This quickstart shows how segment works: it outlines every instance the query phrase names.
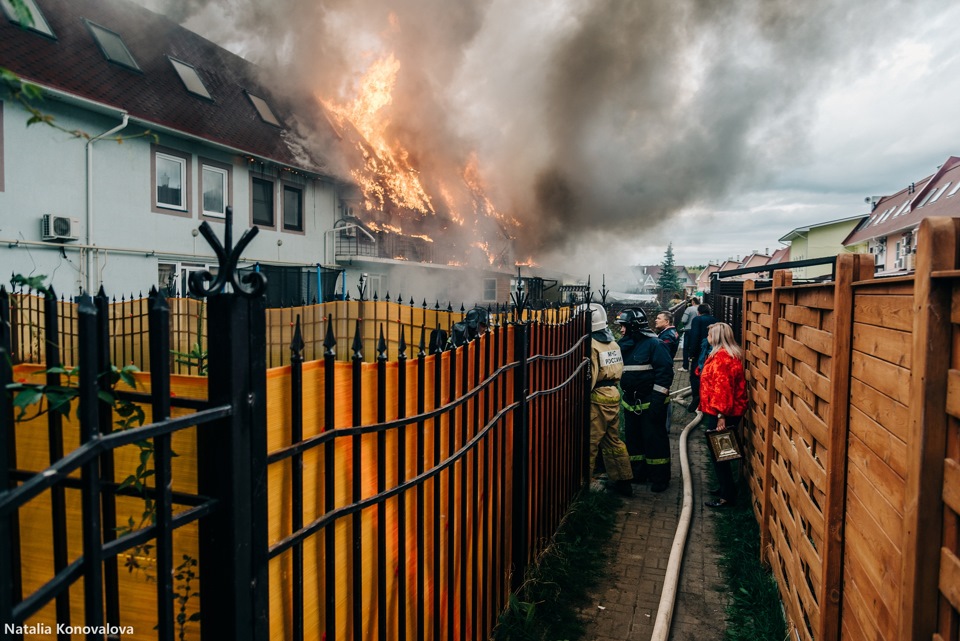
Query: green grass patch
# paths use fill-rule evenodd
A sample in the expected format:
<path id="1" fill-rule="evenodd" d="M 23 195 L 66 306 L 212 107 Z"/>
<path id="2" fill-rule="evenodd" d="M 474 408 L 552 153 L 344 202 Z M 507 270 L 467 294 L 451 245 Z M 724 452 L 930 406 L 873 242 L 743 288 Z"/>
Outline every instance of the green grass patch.
<path id="1" fill-rule="evenodd" d="M 562 640 L 575 641 L 583 636 L 584 624 L 577 615 L 578 608 L 586 602 L 587 591 L 603 578 L 606 558 L 604 549 L 612 534 L 621 500 L 618 496 L 603 492 L 592 492 L 584 490 L 574 501 L 564 518 L 552 542 L 526 573 L 525 580 L 518 593 L 511 595 L 508 606 L 499 619 L 492 638 L 498 641 L 548 641 Z"/>
<path id="2" fill-rule="evenodd" d="M 770 570 L 761 564 L 759 527 L 748 500 L 740 500 L 736 507 L 716 511 L 716 537 L 722 551 L 720 565 L 727 583 L 730 602 L 726 611 L 726 640 L 731 641 L 784 641 L 788 635 L 777 584 Z M 751 494 L 745 484 L 741 484 L 739 496 L 745 499 Z"/>

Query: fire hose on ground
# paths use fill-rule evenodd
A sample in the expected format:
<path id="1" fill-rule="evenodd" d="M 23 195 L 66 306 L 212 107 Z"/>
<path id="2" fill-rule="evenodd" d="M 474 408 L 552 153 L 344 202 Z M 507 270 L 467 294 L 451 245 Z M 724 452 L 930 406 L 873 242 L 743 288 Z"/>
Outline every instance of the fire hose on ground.
<path id="1" fill-rule="evenodd" d="M 687 449 L 688 434 L 701 422 L 702 413 L 697 411 L 696 416 L 684 428 L 680 437 L 679 449 L 683 483 L 683 504 L 666 571 L 658 610 L 651 641 L 666 641 L 669 635 L 675 604 L 682 560 L 693 509 L 693 493 Z M 672 399 L 677 400 L 690 392 L 688 387 L 671 394 Z"/>

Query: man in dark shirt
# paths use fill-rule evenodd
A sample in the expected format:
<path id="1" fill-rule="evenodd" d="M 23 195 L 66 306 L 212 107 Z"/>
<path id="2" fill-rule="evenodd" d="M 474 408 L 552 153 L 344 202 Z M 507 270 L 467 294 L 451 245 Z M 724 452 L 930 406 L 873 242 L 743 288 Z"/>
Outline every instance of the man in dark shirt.
<path id="1" fill-rule="evenodd" d="M 698 305 L 698 316 L 692 320 L 690 331 L 686 334 L 685 341 L 690 340 L 690 377 L 692 397 L 691 402 L 687 408 L 689 412 L 695 412 L 699 403 L 700 370 L 695 365 L 699 360 L 700 353 L 703 348 L 703 344 L 707 337 L 707 332 L 710 326 L 719 320 L 712 315 L 712 309 L 708 303 Z"/>
<path id="2" fill-rule="evenodd" d="M 657 314 L 655 321 L 655 329 L 657 330 L 659 339 L 667 349 L 672 361 L 677 353 L 679 345 L 679 335 L 677 330 L 673 324 L 672 314 L 667 311 L 662 311 Z"/>

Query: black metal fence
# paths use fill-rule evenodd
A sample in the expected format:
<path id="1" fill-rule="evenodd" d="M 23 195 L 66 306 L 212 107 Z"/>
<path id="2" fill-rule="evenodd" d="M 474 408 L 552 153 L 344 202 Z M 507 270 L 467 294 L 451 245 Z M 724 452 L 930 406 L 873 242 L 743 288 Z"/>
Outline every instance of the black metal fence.
<path id="1" fill-rule="evenodd" d="M 150 392 L 119 391 L 120 367 L 112 365 L 106 295 L 77 299 L 77 370 L 68 373 L 61 365 L 56 294 L 46 291 L 44 382 L 14 381 L 9 296 L 0 288 L 0 512 L 0 620 L 19 626 L 32 621 L 53 602 L 56 611 L 49 623 L 91 627 L 87 636 L 96 639 L 130 621 L 122 576 L 147 548 L 153 551 L 156 637 L 171 641 L 185 625 L 199 622 L 201 637 L 262 640 L 280 628 L 286 638 L 391 638 L 487 639 L 510 594 L 523 580 L 524 570 L 548 542 L 587 476 L 589 315 L 579 314 L 561 323 L 524 322 L 522 299 L 512 322 L 498 317 L 486 335 L 456 350 L 426 354 L 429 327 L 422 327 L 412 359 L 401 327 L 396 362 L 389 362 L 382 328 L 374 364 L 365 363 L 358 322 L 349 365 L 336 362 L 336 341 L 328 322 L 322 377 L 307 385 L 299 323 L 294 333 L 285 410 L 269 417 L 262 276 L 240 277 L 232 267 L 257 230 L 249 231 L 232 247 L 230 211 L 224 248 L 204 223 L 200 229 L 222 260 L 217 276 L 197 275 L 190 287 L 206 298 L 210 325 L 219 329 L 209 340 L 207 400 L 179 398 L 170 389 L 169 309 L 162 295 L 151 293 L 149 315 Z M 49 450 L 45 469 L 20 469 L 17 448 L 22 413 L 42 398 Z M 24 579 L 24 537 L 49 527 L 53 574 L 39 584 Z M 187 432 L 196 442 L 195 491 L 174 490 L 172 439 Z M 69 450 L 62 414 L 49 408 L 65 395 L 75 404 L 80 444 Z M 123 479 L 114 457 L 123 446 L 139 447 L 138 480 Z M 145 519 L 126 527 L 119 501 L 143 502 Z M 196 530 L 198 557 L 176 553 L 188 528 Z M 49 494 L 48 516 L 38 520 L 27 505 L 43 493 Z M 189 611 L 180 599 L 183 579 L 200 586 Z M 84 542 L 79 555 L 69 546 L 77 522 Z M 142 408 L 145 425 L 130 425 L 131 408 Z M 79 495 L 81 510 L 77 518 L 69 516 L 69 504 Z M 268 440 L 279 431 L 283 445 L 268 448 Z M 306 402 L 306 393 L 323 398 L 319 407 Z"/>

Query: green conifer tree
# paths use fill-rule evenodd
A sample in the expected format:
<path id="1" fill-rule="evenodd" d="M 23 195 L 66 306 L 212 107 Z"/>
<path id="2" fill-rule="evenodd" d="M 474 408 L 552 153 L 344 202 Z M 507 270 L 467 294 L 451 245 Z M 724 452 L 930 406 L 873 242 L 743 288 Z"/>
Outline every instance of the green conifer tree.
<path id="1" fill-rule="evenodd" d="M 660 274 L 657 282 L 659 290 L 661 305 L 666 306 L 673 295 L 678 294 L 682 297 L 684 293 L 684 289 L 676 268 L 672 246 L 672 242 L 669 243 L 663 260 L 660 266 Z"/>

